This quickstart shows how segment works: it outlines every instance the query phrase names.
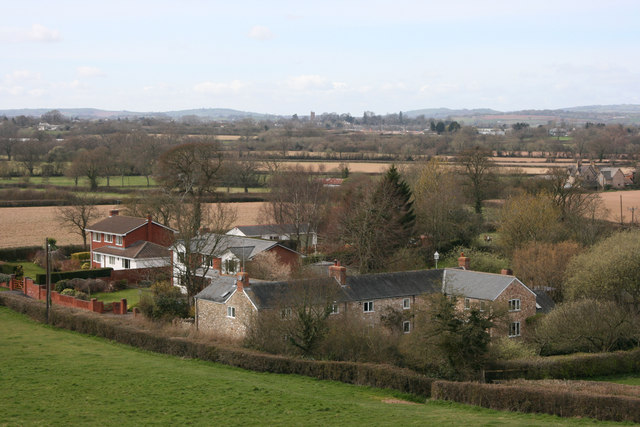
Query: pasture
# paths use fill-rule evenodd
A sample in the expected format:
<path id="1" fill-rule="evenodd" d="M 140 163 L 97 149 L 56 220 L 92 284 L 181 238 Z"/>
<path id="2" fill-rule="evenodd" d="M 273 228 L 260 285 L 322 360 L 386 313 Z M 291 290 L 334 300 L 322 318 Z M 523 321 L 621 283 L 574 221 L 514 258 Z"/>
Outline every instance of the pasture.
<path id="1" fill-rule="evenodd" d="M 452 403 L 432 401 L 419 404 L 417 398 L 391 391 L 318 380 L 298 376 L 251 372 L 203 361 L 184 359 L 142 351 L 101 339 L 41 325 L 4 307 L 0 307 L 0 323 L 4 331 L 0 336 L 0 425 L 80 425 L 181 425 L 185 424 L 208 425 L 471 425 L 582 425 L 595 423 L 587 419 L 566 419 L 550 416 L 501 412 Z"/>

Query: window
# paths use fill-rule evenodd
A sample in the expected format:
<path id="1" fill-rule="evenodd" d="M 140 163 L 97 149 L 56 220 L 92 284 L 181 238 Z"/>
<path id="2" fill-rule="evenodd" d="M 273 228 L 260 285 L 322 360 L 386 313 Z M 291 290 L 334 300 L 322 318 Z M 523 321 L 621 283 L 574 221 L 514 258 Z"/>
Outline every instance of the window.
<path id="1" fill-rule="evenodd" d="M 339 305 L 337 303 L 333 303 L 332 305 L 330 314 L 338 314 L 339 312 Z"/>
<path id="2" fill-rule="evenodd" d="M 410 321 L 404 321 L 403 324 L 403 333 L 410 333 L 411 325 L 410 326 Z"/>
<path id="3" fill-rule="evenodd" d="M 374 302 L 372 301 L 366 301 L 368 302 L 364 302 L 363 309 L 363 310 L 365 313 L 374 311 Z"/>
<path id="4" fill-rule="evenodd" d="M 231 318 L 235 318 L 236 316 L 236 312 L 235 307 L 227 307 L 227 317 Z"/>
<path id="5" fill-rule="evenodd" d="M 509 301 L 509 311 L 520 311 L 520 299 L 512 299 L 510 300 Z"/>
<path id="6" fill-rule="evenodd" d="M 122 236 L 116 236 L 116 244 L 122 246 L 123 244 L 123 240 Z"/>
<path id="7" fill-rule="evenodd" d="M 470 309 L 470 300 L 469 298 L 465 298 L 464 303 L 464 309 Z"/>
<path id="8" fill-rule="evenodd" d="M 410 298 L 404 298 L 403 301 L 403 309 L 410 309 L 411 301 L 410 303 Z"/>
<path id="9" fill-rule="evenodd" d="M 285 308 L 281 310 L 281 317 L 282 319 L 286 319 L 290 318 L 292 313 L 292 309 L 290 308 Z"/>
<path id="10" fill-rule="evenodd" d="M 509 328 L 509 337 L 521 336 L 520 335 L 520 322 L 511 322 Z"/>
<path id="11" fill-rule="evenodd" d="M 129 269 L 130 267 L 130 260 L 128 259 L 124 259 L 123 257 L 122 262 L 122 267 L 125 269 Z"/>
<path id="12" fill-rule="evenodd" d="M 480 311 L 483 312 L 485 311 L 486 307 L 485 301 L 480 301 Z"/>
<path id="13" fill-rule="evenodd" d="M 114 256 L 110 256 L 109 255 L 108 260 L 109 265 L 114 265 L 115 263 L 115 258 Z"/>
<path id="14" fill-rule="evenodd" d="M 108 243 L 112 243 L 113 241 L 113 235 L 111 234 L 104 234 L 104 241 Z"/>
<path id="15" fill-rule="evenodd" d="M 96 242 L 100 242 L 101 240 L 100 236 L 102 235 L 99 233 L 94 232 L 92 233 L 93 235 L 93 241 Z"/>
<path id="16" fill-rule="evenodd" d="M 232 259 L 225 260 L 224 265 L 227 274 L 232 273 L 236 273 L 236 261 L 233 259 Z"/>
<path id="17" fill-rule="evenodd" d="M 101 261 L 101 254 L 97 253 L 94 253 L 93 256 L 93 260 L 98 263 L 102 262 Z"/>

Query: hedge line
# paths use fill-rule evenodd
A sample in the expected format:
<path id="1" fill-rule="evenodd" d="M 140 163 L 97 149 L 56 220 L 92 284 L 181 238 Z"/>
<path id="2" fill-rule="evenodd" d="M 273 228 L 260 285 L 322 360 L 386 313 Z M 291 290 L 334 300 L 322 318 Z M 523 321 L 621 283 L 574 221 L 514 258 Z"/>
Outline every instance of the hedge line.
<path id="1" fill-rule="evenodd" d="M 11 262 L 22 261 L 27 260 L 34 256 L 37 252 L 44 249 L 42 245 L 40 246 L 32 246 L 0 249 L 0 260 Z M 66 245 L 58 247 L 68 254 L 83 250 L 83 245 Z"/>
<path id="2" fill-rule="evenodd" d="M 433 380 L 412 371 L 392 366 L 347 362 L 314 361 L 267 354 L 245 349 L 223 347 L 186 338 L 165 336 L 148 330 L 140 329 L 130 324 L 123 324 L 121 320 L 104 316 L 98 314 L 54 306 L 51 312 L 51 322 L 54 326 L 109 339 L 150 351 L 182 357 L 194 358 L 221 363 L 254 371 L 302 375 L 325 380 L 331 380 L 360 385 L 392 389 L 419 396 L 430 397 Z M 46 320 L 46 309 L 44 304 L 18 295 L 2 292 L 0 296 L 0 303 L 41 322 Z"/>
<path id="3" fill-rule="evenodd" d="M 621 374 L 636 373 L 640 372 L 640 348 L 635 350 L 604 353 L 586 354 L 578 354 L 562 356 L 553 356 L 507 361 L 495 365 L 486 372 L 486 379 L 489 380 L 522 378 L 527 379 L 572 379 Z"/>
<path id="4" fill-rule="evenodd" d="M 80 278 L 83 279 L 91 278 L 110 277 L 111 275 L 112 268 L 98 268 L 100 269 L 83 270 L 79 270 L 63 272 L 54 272 L 50 273 L 51 277 L 51 283 L 56 283 L 61 280 L 66 279 Z M 35 282 L 38 284 L 46 284 L 46 273 L 44 274 L 39 273 L 36 276 Z"/>
<path id="5" fill-rule="evenodd" d="M 623 396 L 608 396 L 582 393 L 541 390 L 533 387 L 461 382 L 435 381 L 432 387 L 432 397 L 436 399 L 449 400 L 499 410 L 544 413 L 566 417 L 572 417 L 577 416 L 594 418 L 600 420 L 640 422 L 640 399 Z"/>

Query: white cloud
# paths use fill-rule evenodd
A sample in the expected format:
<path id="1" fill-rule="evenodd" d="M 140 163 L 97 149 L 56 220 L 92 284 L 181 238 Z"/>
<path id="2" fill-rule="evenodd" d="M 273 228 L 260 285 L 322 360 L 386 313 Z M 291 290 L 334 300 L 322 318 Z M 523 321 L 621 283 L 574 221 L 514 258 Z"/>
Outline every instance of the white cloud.
<path id="1" fill-rule="evenodd" d="M 291 89 L 296 90 L 318 90 L 329 89 L 333 88 L 333 84 L 326 78 L 319 75 L 302 75 L 298 76 L 292 77 L 287 80 L 287 84 Z"/>
<path id="2" fill-rule="evenodd" d="M 105 74 L 103 71 L 96 67 L 86 66 L 82 66 L 77 68 L 77 74 L 81 77 L 89 77 L 104 76 Z"/>
<path id="3" fill-rule="evenodd" d="M 41 80 L 41 73 L 34 72 L 27 70 L 16 70 L 11 73 L 5 74 L 4 78 L 4 82 L 8 84 L 12 84 L 17 82 L 32 81 Z"/>
<path id="4" fill-rule="evenodd" d="M 238 92 L 248 85 L 238 80 L 233 80 L 233 81 L 226 83 L 203 82 L 195 85 L 193 90 L 200 93 L 215 94 L 225 93 L 232 92 Z"/>
<path id="5" fill-rule="evenodd" d="M 275 36 L 268 27 L 256 25 L 252 27 L 248 34 L 248 37 L 257 40 L 269 40 L 274 38 Z"/>
<path id="6" fill-rule="evenodd" d="M 40 24 L 33 24 L 30 28 L 0 27 L 0 40 L 8 42 L 56 42 L 62 40 L 59 31 L 50 29 Z"/>

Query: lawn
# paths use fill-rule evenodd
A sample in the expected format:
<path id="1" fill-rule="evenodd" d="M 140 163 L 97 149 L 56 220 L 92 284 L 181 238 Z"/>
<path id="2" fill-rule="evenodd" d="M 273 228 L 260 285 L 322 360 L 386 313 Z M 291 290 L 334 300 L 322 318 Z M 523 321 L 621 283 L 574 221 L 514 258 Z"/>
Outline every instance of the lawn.
<path id="1" fill-rule="evenodd" d="M 33 263 L 29 262 L 7 262 L 6 265 L 15 266 L 22 265 L 23 267 L 24 276 L 29 278 L 36 279 L 36 274 L 45 274 L 47 270 Z"/>
<path id="2" fill-rule="evenodd" d="M 624 374 L 626 375 L 621 375 L 602 377 L 593 378 L 592 380 L 597 381 L 601 381 L 610 382 L 627 385 L 633 385 L 640 386 L 640 374 L 628 374 L 630 375 Z"/>
<path id="3" fill-rule="evenodd" d="M 143 292 L 150 292 L 146 289 L 126 289 L 121 291 L 111 292 L 96 293 L 92 296 L 103 302 L 107 303 L 116 301 L 120 301 L 122 299 L 127 299 L 127 307 L 133 307 L 137 305 Z"/>
<path id="4" fill-rule="evenodd" d="M 67 425 L 71 424 L 114 425 L 158 424 L 163 425 L 418 425 L 573 425 L 595 424 L 592 420 L 559 418 L 553 416 L 509 413 L 444 402 L 429 402 L 425 404 L 409 404 L 409 396 L 393 392 L 295 376 L 251 372 L 203 361 L 183 359 L 136 350 L 119 344 L 41 325 L 4 307 L 0 307 L 0 321 L 3 329 L 0 338 L 0 425 Z"/>

